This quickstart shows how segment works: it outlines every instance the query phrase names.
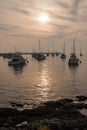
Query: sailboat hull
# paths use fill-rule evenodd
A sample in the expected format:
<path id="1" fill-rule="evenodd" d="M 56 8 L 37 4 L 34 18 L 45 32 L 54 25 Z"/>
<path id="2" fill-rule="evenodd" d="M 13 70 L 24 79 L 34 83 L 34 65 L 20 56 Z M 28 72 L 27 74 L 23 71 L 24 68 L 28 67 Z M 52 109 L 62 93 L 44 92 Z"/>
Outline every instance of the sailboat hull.
<path id="1" fill-rule="evenodd" d="M 72 66 L 76 66 L 79 65 L 79 60 L 74 53 L 73 56 L 72 54 L 68 62 L 68 63 L 71 67 L 72 64 Z"/>

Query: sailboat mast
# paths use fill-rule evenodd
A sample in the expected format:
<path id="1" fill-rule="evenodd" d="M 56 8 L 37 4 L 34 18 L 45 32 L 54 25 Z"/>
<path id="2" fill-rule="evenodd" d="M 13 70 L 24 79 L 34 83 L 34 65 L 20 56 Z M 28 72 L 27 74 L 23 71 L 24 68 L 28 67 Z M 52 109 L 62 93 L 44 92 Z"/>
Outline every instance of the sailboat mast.
<path id="1" fill-rule="evenodd" d="M 65 39 L 64 41 L 64 54 L 65 52 Z"/>
<path id="2" fill-rule="evenodd" d="M 41 50 L 40 45 L 40 39 L 39 42 L 39 54 Z"/>
<path id="3" fill-rule="evenodd" d="M 82 50 L 81 42 L 80 45 L 80 55 Z"/>
<path id="4" fill-rule="evenodd" d="M 82 56 L 82 47 L 80 42 L 80 56 Z"/>
<path id="5" fill-rule="evenodd" d="M 16 46 L 14 48 L 16 54 L 17 51 Z"/>
<path id="6" fill-rule="evenodd" d="M 73 40 L 73 52 L 75 55 L 75 37 Z"/>
<path id="7" fill-rule="evenodd" d="M 48 54 L 49 52 L 49 42 L 48 44 Z"/>
<path id="8" fill-rule="evenodd" d="M 54 52 L 54 39 L 53 41 L 53 54 Z"/>

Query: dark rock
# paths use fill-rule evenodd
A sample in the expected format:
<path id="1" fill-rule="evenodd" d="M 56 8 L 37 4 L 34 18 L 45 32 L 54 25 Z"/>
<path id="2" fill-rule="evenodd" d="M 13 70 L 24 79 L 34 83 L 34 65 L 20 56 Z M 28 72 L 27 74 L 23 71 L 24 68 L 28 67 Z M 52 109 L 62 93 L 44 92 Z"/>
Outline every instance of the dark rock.
<path id="1" fill-rule="evenodd" d="M 87 109 L 87 104 L 81 103 L 74 103 L 74 106 L 78 109 L 84 109 L 82 108 Z"/>
<path id="2" fill-rule="evenodd" d="M 19 107 L 23 107 L 24 105 L 24 104 L 11 101 L 9 102 L 12 107 L 14 108 Z"/>
<path id="3" fill-rule="evenodd" d="M 0 130 L 9 130 L 9 128 L 4 127 L 0 127 Z"/>
<path id="4" fill-rule="evenodd" d="M 71 99 L 60 99 L 62 100 L 55 101 L 51 101 L 44 103 L 47 107 L 56 108 L 57 108 L 67 103 L 73 102 L 73 100 Z"/>
<path id="5" fill-rule="evenodd" d="M 83 101 L 87 100 L 87 96 L 77 96 L 75 97 L 79 100 L 77 101 Z"/>
<path id="6" fill-rule="evenodd" d="M 0 108 L 0 117 L 5 117 L 5 118 L 10 116 L 14 116 L 18 114 L 20 112 L 16 110 L 11 108 Z"/>
<path id="7" fill-rule="evenodd" d="M 4 123 L 8 121 L 7 120 L 5 117 L 0 117 L 0 126 L 3 126 Z"/>
<path id="8" fill-rule="evenodd" d="M 63 120 L 61 121 L 56 122 L 58 123 L 50 123 L 50 129 L 53 130 L 65 130 L 65 124 Z"/>
<path id="9" fill-rule="evenodd" d="M 87 104 L 81 103 L 82 102 L 77 103 L 73 103 L 73 100 L 71 99 L 62 99 L 58 101 L 52 101 L 45 103 L 41 106 L 36 107 L 38 108 L 30 109 L 32 110 L 26 109 L 21 111 L 10 108 L 0 108 L 0 128 L 3 128 L 1 130 L 7 130 L 11 128 L 14 130 L 19 129 L 27 130 L 30 129 L 38 129 L 40 125 L 41 126 L 46 125 L 49 130 L 86 130 L 87 128 L 87 117 L 85 115 L 83 116 L 78 109 L 80 109 L 87 108 Z"/>
<path id="10" fill-rule="evenodd" d="M 75 107 L 73 103 L 68 103 L 64 104 L 64 106 L 61 106 L 58 111 L 59 111 L 59 112 L 60 115 L 64 115 L 65 117 L 69 116 L 68 117 L 72 116 L 70 117 L 76 117 L 76 118 L 81 116 L 81 114 Z"/>

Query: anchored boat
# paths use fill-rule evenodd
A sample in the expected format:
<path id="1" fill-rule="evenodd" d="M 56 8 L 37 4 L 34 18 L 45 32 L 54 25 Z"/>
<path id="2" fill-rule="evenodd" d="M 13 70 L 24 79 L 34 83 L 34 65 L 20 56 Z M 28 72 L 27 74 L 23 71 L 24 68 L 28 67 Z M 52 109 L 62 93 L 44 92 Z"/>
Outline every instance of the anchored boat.
<path id="1" fill-rule="evenodd" d="M 29 62 L 25 59 L 24 58 L 20 53 L 15 53 L 14 57 L 9 61 L 8 60 L 8 65 L 13 65 L 11 66 L 18 65 L 23 65 Z"/>
<path id="2" fill-rule="evenodd" d="M 76 66 L 79 65 L 79 57 L 78 59 L 75 53 L 75 40 L 74 38 L 73 51 L 73 52 L 70 57 L 68 63 L 70 65 Z"/>
<path id="3" fill-rule="evenodd" d="M 62 59 L 66 59 L 65 48 L 65 41 L 64 44 L 63 52 L 60 57 Z"/>

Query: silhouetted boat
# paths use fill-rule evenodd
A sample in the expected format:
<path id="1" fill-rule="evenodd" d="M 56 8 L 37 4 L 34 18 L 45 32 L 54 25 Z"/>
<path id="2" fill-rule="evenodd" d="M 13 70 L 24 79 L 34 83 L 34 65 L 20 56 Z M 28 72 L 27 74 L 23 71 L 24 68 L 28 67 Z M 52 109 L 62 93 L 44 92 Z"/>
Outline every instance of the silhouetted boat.
<path id="1" fill-rule="evenodd" d="M 78 65 L 79 65 L 79 60 L 76 56 L 75 53 L 72 53 L 69 60 L 68 64 L 71 65 L 75 65 L 73 66 Z"/>
<path id="2" fill-rule="evenodd" d="M 54 56 L 54 53 L 52 53 L 51 56 Z"/>
<path id="3" fill-rule="evenodd" d="M 74 38 L 73 51 L 73 52 L 70 57 L 68 63 L 70 65 L 76 66 L 79 65 L 79 60 L 76 55 L 75 52 L 75 40 Z"/>
<path id="4" fill-rule="evenodd" d="M 45 60 L 46 58 L 44 54 L 42 53 L 37 53 L 35 57 L 38 61 Z"/>
<path id="5" fill-rule="evenodd" d="M 7 58 L 11 59 L 14 55 L 14 53 L 12 53 L 8 52 L 10 53 L 5 53 L 3 54 L 3 58 Z"/>
<path id="6" fill-rule="evenodd" d="M 54 57 L 54 39 L 53 41 L 53 53 L 50 55 Z"/>
<path id="7" fill-rule="evenodd" d="M 45 54 L 48 56 L 49 56 L 49 53 Z"/>
<path id="8" fill-rule="evenodd" d="M 80 57 L 81 56 L 84 54 L 80 53 Z"/>
<path id="9" fill-rule="evenodd" d="M 48 53 L 45 55 L 49 56 L 49 42 L 48 45 Z"/>
<path id="10" fill-rule="evenodd" d="M 41 52 L 40 41 L 39 39 L 39 53 L 34 53 L 33 57 L 37 60 L 40 61 L 46 59 L 46 55 L 45 57 L 44 53 Z"/>
<path id="11" fill-rule="evenodd" d="M 57 57 L 59 55 L 57 51 L 56 54 Z"/>
<path id="12" fill-rule="evenodd" d="M 13 56 L 12 60 L 8 61 L 8 65 L 13 65 L 11 66 L 18 65 L 23 65 L 29 62 L 25 59 L 23 57 L 20 53 L 15 53 L 14 58 Z"/>
<path id="13" fill-rule="evenodd" d="M 60 58 L 65 59 L 66 59 L 66 56 L 63 52 L 60 57 Z"/>
<path id="14" fill-rule="evenodd" d="M 60 57 L 60 58 L 65 59 L 66 59 L 65 48 L 65 41 L 64 44 L 63 52 Z"/>

